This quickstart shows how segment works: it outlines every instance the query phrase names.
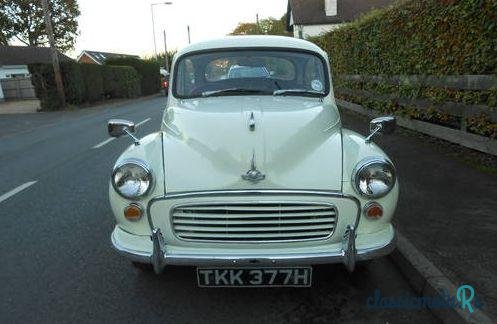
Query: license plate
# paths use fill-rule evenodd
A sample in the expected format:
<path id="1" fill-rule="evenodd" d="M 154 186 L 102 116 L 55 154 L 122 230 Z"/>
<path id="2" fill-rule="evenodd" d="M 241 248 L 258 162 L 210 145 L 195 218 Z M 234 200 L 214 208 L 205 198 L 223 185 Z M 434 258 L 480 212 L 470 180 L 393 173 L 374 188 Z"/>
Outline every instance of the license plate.
<path id="1" fill-rule="evenodd" d="M 290 268 L 197 268 L 197 278 L 199 287 L 310 287 L 312 279 L 312 267 L 292 267 Z"/>

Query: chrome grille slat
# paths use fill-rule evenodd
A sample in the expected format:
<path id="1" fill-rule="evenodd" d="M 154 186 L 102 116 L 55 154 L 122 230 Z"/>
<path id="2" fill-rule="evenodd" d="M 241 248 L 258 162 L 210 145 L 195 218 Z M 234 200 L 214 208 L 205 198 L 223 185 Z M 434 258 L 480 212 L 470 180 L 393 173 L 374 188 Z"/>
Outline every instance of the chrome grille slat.
<path id="1" fill-rule="evenodd" d="M 192 217 L 193 214 L 195 218 L 245 218 L 270 217 L 274 218 L 281 217 L 290 217 L 323 216 L 336 215 L 327 211 L 321 211 L 323 212 L 291 213 L 266 213 L 262 214 L 256 213 L 250 214 L 246 213 L 242 214 L 223 214 L 219 213 L 213 214 L 191 213 L 179 212 L 175 212 L 174 215 L 176 217 Z"/>
<path id="2" fill-rule="evenodd" d="M 325 239 L 333 234 L 337 220 L 337 209 L 332 205 L 321 203 L 304 203 L 284 202 L 280 203 L 266 202 L 256 202 L 252 203 L 224 203 L 185 205 L 174 207 L 171 213 L 171 221 L 173 230 L 176 236 L 181 239 L 195 241 L 228 242 L 277 242 Z"/>
<path id="3" fill-rule="evenodd" d="M 327 224 L 322 225 L 300 226 L 276 226 L 268 227 L 269 226 L 262 227 L 256 227 L 226 226 L 222 227 L 202 226 L 185 226 L 183 225 L 175 226 L 176 231 L 181 231 L 204 232 L 225 232 L 229 231 L 230 233 L 243 232 L 266 232 L 264 231 L 273 232 L 298 231 L 303 230 L 307 230 L 326 229 L 331 227 Z"/>
<path id="4" fill-rule="evenodd" d="M 307 210 L 314 210 L 323 209 L 328 210 L 330 206 L 311 205 L 305 206 L 294 204 L 296 205 L 290 204 L 282 206 L 275 204 L 271 204 L 260 206 L 249 204 L 232 204 L 228 205 L 221 204 L 217 205 L 203 205 L 189 206 L 185 209 L 192 210 L 203 210 L 201 211 L 220 210 L 245 211 L 249 210 L 250 212 L 257 211 L 275 211 L 288 210 L 292 211 Z M 186 208 L 182 207 L 176 209 L 184 209 Z"/>
<path id="5" fill-rule="evenodd" d="M 252 224 L 274 224 L 275 220 L 270 220 L 250 219 L 232 220 L 202 220 L 201 224 L 193 217 L 189 219 L 180 219 L 176 218 L 173 222 L 178 225 L 195 224 L 204 226 L 205 225 L 246 225 L 247 223 Z M 279 224 L 295 224 L 314 223 L 312 224 L 321 223 L 335 223 L 335 217 L 326 217 L 324 218 L 318 218 L 310 220 L 308 218 L 302 219 L 283 219 L 279 220 Z"/>
<path id="6" fill-rule="evenodd" d="M 293 238 L 298 237 L 306 237 L 310 234 L 296 233 L 263 233 L 247 234 L 235 233 L 231 234 L 215 233 L 192 233 L 188 232 L 182 233 L 180 232 L 182 236 L 189 237 L 196 237 L 206 239 L 214 238 L 218 239 L 241 238 L 251 238 L 255 237 L 259 239 L 271 239 L 276 237 L 279 238 L 289 237 Z M 322 231 L 318 232 L 314 232 L 311 236 L 322 236 L 330 233 L 327 231 Z"/>

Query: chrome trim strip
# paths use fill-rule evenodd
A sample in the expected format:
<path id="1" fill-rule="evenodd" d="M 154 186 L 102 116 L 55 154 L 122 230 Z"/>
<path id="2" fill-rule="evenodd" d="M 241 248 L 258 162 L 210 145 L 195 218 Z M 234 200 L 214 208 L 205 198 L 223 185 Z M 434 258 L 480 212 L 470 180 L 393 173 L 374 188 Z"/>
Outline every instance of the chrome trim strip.
<path id="1" fill-rule="evenodd" d="M 258 265 L 262 266 L 269 265 L 308 265 L 321 264 L 344 263 L 344 258 L 343 251 L 335 251 L 333 252 L 304 253 L 267 255 L 263 254 L 244 255 L 228 254 L 168 254 L 163 260 L 162 267 L 167 265 L 190 266 L 225 266 L 229 265 L 238 266 L 253 266 Z M 394 237 L 388 242 L 380 246 L 361 249 L 356 250 L 355 261 L 363 261 L 380 257 L 390 254 L 395 249 L 396 241 L 395 231 Z M 152 254 L 128 249 L 119 245 L 112 236 L 112 243 L 115 249 L 132 260 L 145 263 L 152 263 Z"/>
<path id="2" fill-rule="evenodd" d="M 273 240 L 259 240 L 247 241 L 239 240 L 241 241 L 231 240 L 227 241 L 219 240 L 220 241 L 212 240 L 206 240 L 188 239 L 182 238 L 178 236 L 174 229 L 173 219 L 172 214 L 169 218 L 171 228 L 174 236 L 179 240 L 188 242 L 211 243 L 220 243 L 229 244 L 234 243 L 251 244 L 256 243 L 260 244 L 283 243 L 299 242 L 320 241 L 324 241 L 328 240 L 332 237 L 335 232 L 338 221 L 339 213 L 338 209 L 334 204 L 328 203 L 309 202 L 291 201 L 264 201 L 264 203 L 272 204 L 278 204 L 291 203 L 307 205 L 311 206 L 316 205 L 327 205 L 331 207 L 335 212 L 335 220 L 333 228 L 330 234 L 325 237 L 306 239 Z M 178 204 L 171 207 L 172 212 L 173 214 L 175 209 L 180 208 L 199 205 L 205 205 L 206 203 L 196 203 L 192 204 Z M 212 205 L 228 205 L 225 203 L 218 202 L 214 203 L 207 203 L 207 204 Z M 252 204 L 249 202 L 238 202 L 235 204 Z"/>

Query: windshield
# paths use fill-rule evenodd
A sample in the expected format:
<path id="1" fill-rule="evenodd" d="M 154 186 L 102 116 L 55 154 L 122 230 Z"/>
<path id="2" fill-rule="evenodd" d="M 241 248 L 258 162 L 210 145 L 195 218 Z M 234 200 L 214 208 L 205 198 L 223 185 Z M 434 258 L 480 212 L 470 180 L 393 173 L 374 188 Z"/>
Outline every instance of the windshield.
<path id="1" fill-rule="evenodd" d="M 213 96 L 227 96 L 252 94 L 263 95 L 284 95 L 323 96 L 327 94 L 329 90 L 326 66 L 322 58 L 315 54 L 297 51 L 265 50 L 229 50 L 194 54 L 181 57 L 176 64 L 174 85 L 173 92 L 176 97 L 183 98 L 191 98 Z"/>

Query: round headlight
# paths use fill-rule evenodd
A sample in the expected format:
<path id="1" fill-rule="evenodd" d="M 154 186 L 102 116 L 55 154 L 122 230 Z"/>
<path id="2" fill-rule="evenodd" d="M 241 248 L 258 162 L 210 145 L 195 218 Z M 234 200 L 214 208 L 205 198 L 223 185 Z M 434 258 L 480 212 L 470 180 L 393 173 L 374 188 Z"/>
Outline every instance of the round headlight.
<path id="1" fill-rule="evenodd" d="M 354 170 L 352 180 L 353 181 L 355 190 L 360 194 L 367 198 L 373 199 L 383 197 L 391 191 L 395 184 L 396 178 L 394 166 L 388 161 L 382 158 L 369 158 L 359 162 Z"/>
<path id="2" fill-rule="evenodd" d="M 147 194 L 151 188 L 153 179 L 151 171 L 144 162 L 137 160 L 126 160 L 115 168 L 113 172 L 111 182 L 113 187 L 116 191 L 119 194 L 123 197 L 129 199 L 133 199 L 141 197 Z"/>

